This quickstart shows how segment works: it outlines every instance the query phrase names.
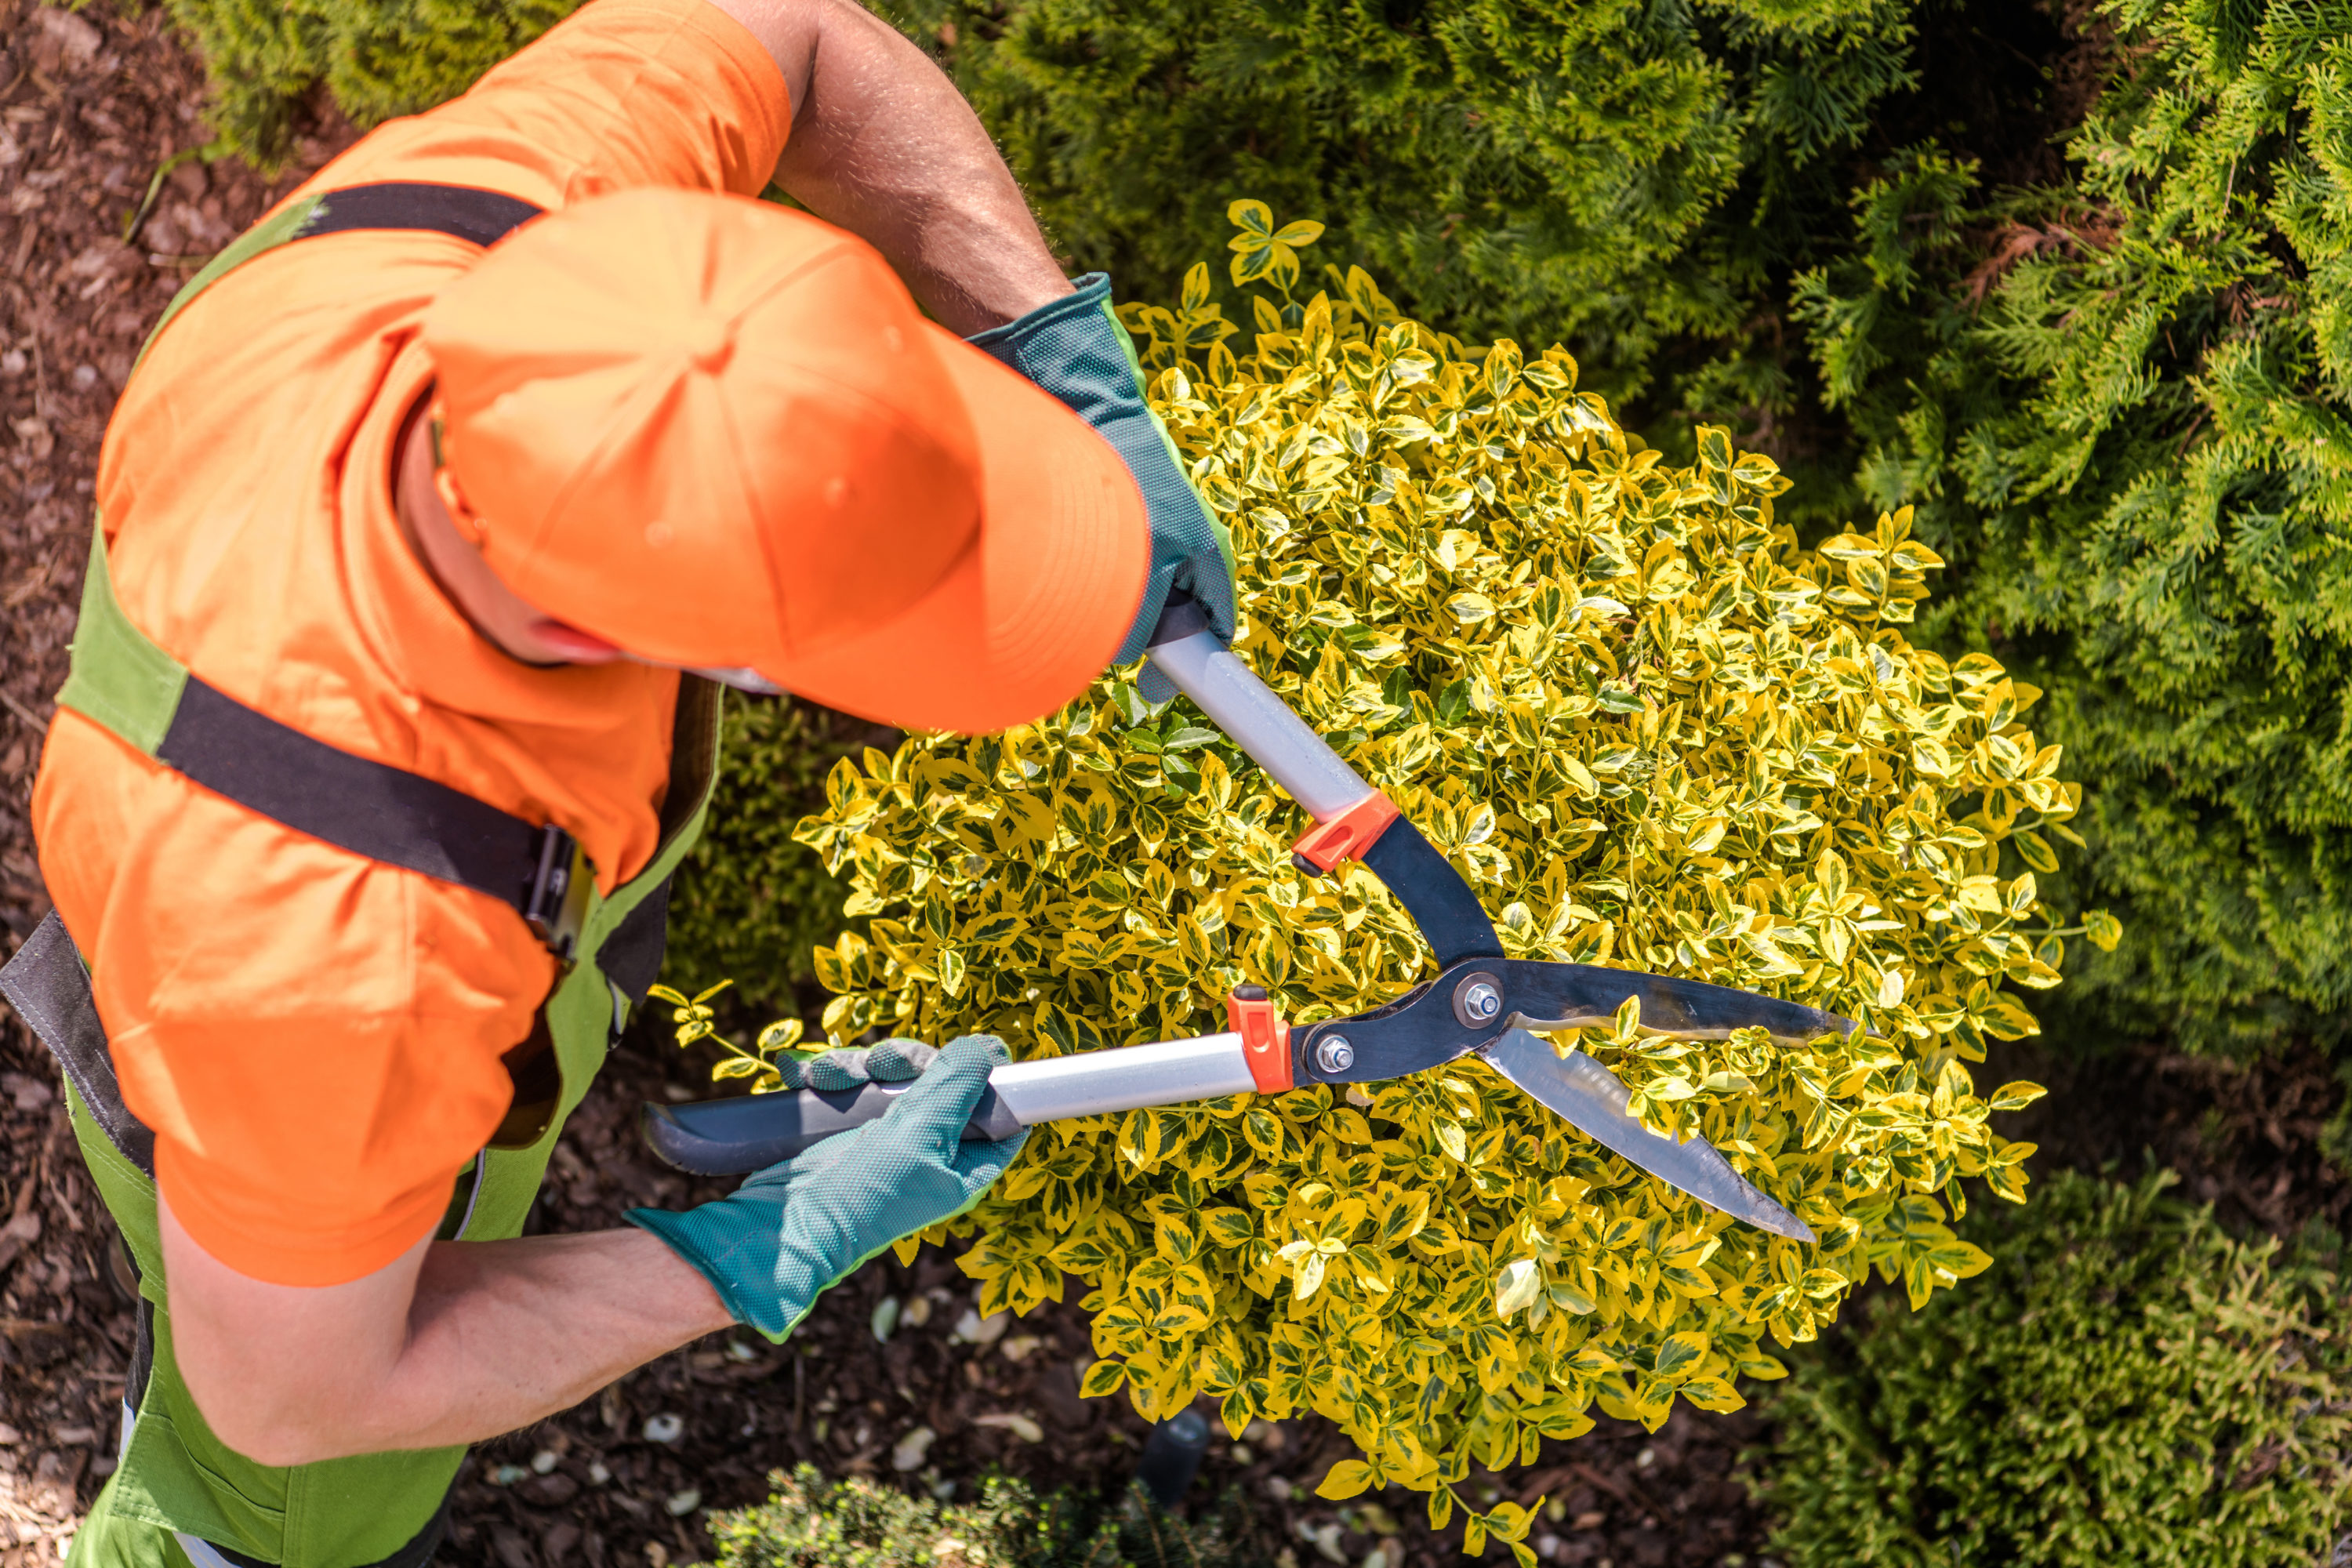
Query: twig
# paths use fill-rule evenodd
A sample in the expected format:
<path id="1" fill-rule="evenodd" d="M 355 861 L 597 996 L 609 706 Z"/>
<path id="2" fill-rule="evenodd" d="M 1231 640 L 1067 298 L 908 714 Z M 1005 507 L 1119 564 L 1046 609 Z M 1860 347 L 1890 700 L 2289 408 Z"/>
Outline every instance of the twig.
<path id="1" fill-rule="evenodd" d="M 42 717 L 4 689 L 0 689 L 0 704 L 4 704 L 10 711 L 37 732 L 46 732 L 49 725 L 49 719 Z"/>
<path id="2" fill-rule="evenodd" d="M 33 1212 L 33 1202 L 42 1183 L 43 1167 L 47 1163 L 47 1146 L 46 1142 L 33 1169 L 27 1173 L 16 1195 L 9 1219 L 0 1229 L 0 1272 L 5 1272 L 24 1248 L 38 1238 L 41 1228 L 38 1215 Z"/>
<path id="3" fill-rule="evenodd" d="M 71 1231 L 77 1234 L 84 1233 L 87 1227 L 79 1213 L 76 1195 L 69 1186 L 70 1172 L 62 1173 L 58 1167 L 62 1163 L 48 1158 L 48 1146 L 45 1144 L 41 1173 L 43 1183 Z M 59 1123 L 69 1124 L 69 1115 L 62 1103 L 53 1114 L 51 1134 L 53 1138 Z"/>
<path id="4" fill-rule="evenodd" d="M 159 198 L 162 188 L 168 175 L 186 162 L 200 155 L 200 148 L 184 148 L 162 161 L 152 174 L 142 201 L 126 222 L 122 237 L 125 246 L 135 246 Z"/>

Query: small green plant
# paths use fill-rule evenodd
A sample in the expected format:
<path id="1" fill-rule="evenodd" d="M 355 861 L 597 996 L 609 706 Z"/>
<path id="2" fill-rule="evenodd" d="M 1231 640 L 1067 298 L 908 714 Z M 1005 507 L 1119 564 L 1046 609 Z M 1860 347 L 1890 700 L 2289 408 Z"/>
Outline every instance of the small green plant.
<path id="1" fill-rule="evenodd" d="M 428 108 L 462 92 L 484 73 L 575 9 L 578 0 L 289 0 L 261 6 L 235 0 L 165 0 L 173 19 L 194 37 L 215 92 L 210 115 L 221 150 L 247 156 L 266 168 L 275 167 L 290 150 L 289 132 L 294 106 L 322 79 L 345 114 L 362 128 Z"/>
<path id="2" fill-rule="evenodd" d="M 748 1077 L 750 1092 L 756 1094 L 774 1092 L 783 1086 L 783 1075 L 773 1062 L 779 1051 L 811 1057 L 818 1053 L 793 1051 L 805 1029 L 798 1019 L 777 1020 L 761 1028 L 752 1047 L 746 1048 L 718 1029 L 716 1012 L 709 1004 L 733 983 L 724 980 L 691 996 L 663 984 L 650 987 L 649 996 L 671 1005 L 675 1042 L 682 1050 L 706 1040 L 716 1042 L 724 1054 L 709 1071 L 714 1082 Z"/>
<path id="3" fill-rule="evenodd" d="M 912 1496 L 863 1479 L 827 1483 L 813 1467 L 803 1465 L 791 1475 L 772 1473 L 772 1496 L 763 1504 L 713 1516 L 709 1525 L 722 1568 L 1247 1568 L 1252 1562 L 1236 1545 L 1235 1519 L 1230 1515 L 1192 1522 L 1170 1516 L 1134 1489 L 1116 1500 L 1087 1498 L 1064 1489 L 1041 1500 L 1024 1482 L 1001 1476 L 986 1477 L 975 1502 L 955 1503 Z"/>
<path id="4" fill-rule="evenodd" d="M 1963 1229 L 1999 1260 L 1969 1290 L 1943 1296 L 1916 1314 L 1884 1297 L 1769 1400 L 1775 1436 L 1759 1494 L 1778 1519 L 1771 1550 L 1797 1568 L 1874 1564 L 1960 1568 L 2252 1568 L 2328 1563 L 2352 1501 L 2352 1365 L 2336 1237 L 2316 1232 L 2291 1245 L 2232 1240 L 2205 1210 L 2163 1196 L 2169 1173 L 2130 1185 L 2068 1173 L 2044 1184 L 2030 1208 L 1979 1210 Z"/>

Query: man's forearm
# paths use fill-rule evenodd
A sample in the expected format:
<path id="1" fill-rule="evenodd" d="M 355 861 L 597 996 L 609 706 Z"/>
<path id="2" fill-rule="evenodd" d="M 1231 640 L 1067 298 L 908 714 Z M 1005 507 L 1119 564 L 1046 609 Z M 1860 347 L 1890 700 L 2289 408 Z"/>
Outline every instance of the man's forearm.
<path id="1" fill-rule="evenodd" d="M 775 177 L 783 188 L 815 214 L 860 236 L 880 250 L 940 324 L 964 336 L 1003 323 L 1070 291 L 1009 171 L 967 102 L 920 49 L 850 0 L 711 0 L 757 36 L 779 63 L 793 98 L 793 130 Z"/>
<path id="2" fill-rule="evenodd" d="M 657 1238 L 640 1229 L 622 1229 L 493 1242 L 434 1244 L 418 1276 L 406 1349 L 394 1373 L 394 1397 L 386 1413 L 396 1431 L 355 1435 L 352 1452 L 473 1442 L 516 1429 L 577 1404 L 632 1369 L 734 1321 L 708 1283 Z"/>
<path id="3" fill-rule="evenodd" d="M 421 1243 L 382 1270 L 347 1284 L 316 1289 L 275 1285 L 241 1276 L 203 1251 L 163 1205 L 161 1215 L 178 1360 L 199 1408 L 225 1443 L 261 1463 L 290 1465 L 375 1451 L 458 1445 L 511 1431 L 576 1404 L 623 1373 L 733 1321 L 705 1279 L 655 1237 L 635 1228 L 483 1243 Z"/>

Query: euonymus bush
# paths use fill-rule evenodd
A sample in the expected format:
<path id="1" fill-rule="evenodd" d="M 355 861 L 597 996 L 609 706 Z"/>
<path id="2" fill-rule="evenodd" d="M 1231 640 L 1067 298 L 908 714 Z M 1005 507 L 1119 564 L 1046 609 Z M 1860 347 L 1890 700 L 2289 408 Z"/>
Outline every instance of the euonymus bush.
<path id="1" fill-rule="evenodd" d="M 1866 1021 L 1879 1034 L 1785 1049 L 1755 1033 L 1707 1046 L 1646 1036 L 1631 1013 L 1581 1042 L 1621 1073 L 1654 1126 L 1705 1133 L 1821 1235 L 1807 1247 L 1735 1225 L 1599 1151 L 1475 1063 L 1336 1098 L 1326 1088 L 1050 1125 L 957 1233 L 983 1310 L 1029 1308 L 1083 1280 L 1098 1352 L 1086 1392 L 1126 1391 L 1147 1417 L 1212 1393 L 1231 1426 L 1312 1408 L 1340 1423 L 1363 1450 L 1327 1480 L 1327 1496 L 1394 1480 L 1427 1491 L 1441 1523 L 1473 1458 L 1506 1465 L 1590 1426 L 1589 1407 L 1657 1425 L 1678 1395 L 1708 1409 L 1739 1406 L 1735 1376 L 1781 1374 L 1766 1343 L 1808 1341 L 1874 1266 L 1919 1301 L 1987 1262 L 1950 1229 L 1965 1174 L 2021 1199 L 2023 1154 L 1986 1123 L 2034 1089 L 1979 1098 L 1965 1064 L 2036 1024 L 2011 989 L 2055 985 L 2064 949 L 2028 870 L 2002 873 L 2002 847 L 2047 868 L 2080 796 L 2022 718 L 2036 696 L 1981 655 L 1952 665 L 1903 638 L 1935 561 L 1897 513 L 1803 551 L 1773 513 L 1785 479 L 1711 428 L 1680 469 L 1621 429 L 1563 351 L 1475 350 L 1400 316 L 1360 270 L 1302 300 L 1296 247 L 1315 235 L 1239 202 L 1236 280 L 1259 279 L 1254 342 L 1237 357 L 1199 269 L 1179 310 L 1139 310 L 1159 407 L 1240 554 L 1241 654 L 1398 803 L 1484 895 L 1511 954 L 1649 968 L 1800 998 Z M 846 911 L 866 924 L 816 954 L 828 1036 L 999 1034 L 1024 1058 L 1214 1031 L 1231 985 L 1264 984 L 1297 1020 L 1372 1007 L 1430 971 L 1427 949 L 1369 872 L 1310 879 L 1287 856 L 1303 814 L 1184 704 L 1154 710 L 1115 676 L 1045 721 L 979 740 L 929 733 L 836 767 L 800 836 L 852 883 Z M 1516 1538 L 1527 1519 L 1507 1504 L 1470 1525 Z"/>
<path id="2" fill-rule="evenodd" d="M 1253 1560 L 1237 1546 L 1233 1519 L 1178 1520 L 1160 1510 L 1137 1490 L 1115 1501 L 1059 1492 L 1043 1500 L 1019 1479 L 991 1475 L 971 1503 L 944 1503 L 908 1495 L 860 1478 L 828 1484 L 814 1468 L 803 1465 L 789 1476 L 772 1472 L 768 1502 L 712 1516 L 708 1526 L 718 1549 L 718 1568 L 1240 1568 Z"/>
<path id="3" fill-rule="evenodd" d="M 2163 1173 L 2133 1186 L 2066 1173 L 2046 1184 L 2026 1210 L 1979 1211 L 1963 1229 L 1999 1259 L 1984 1278 L 1914 1314 L 1884 1299 L 1774 1395 L 1775 1458 L 1762 1496 L 1777 1516 L 1773 1551 L 1799 1568 L 1928 1563 L 1939 1568 L 2255 1568 L 2328 1562 L 2352 1498 L 2352 1382 L 2335 1238 L 2315 1235 L 2290 1246 L 2233 1241 L 2205 1211 L 2162 1196 Z"/>

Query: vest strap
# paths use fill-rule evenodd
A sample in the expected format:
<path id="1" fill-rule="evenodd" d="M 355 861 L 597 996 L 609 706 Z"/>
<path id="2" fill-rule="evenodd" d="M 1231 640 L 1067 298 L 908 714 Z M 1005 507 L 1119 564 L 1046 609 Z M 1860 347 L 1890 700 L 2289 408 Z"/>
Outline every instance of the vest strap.
<path id="1" fill-rule="evenodd" d="M 299 240 L 331 233 L 364 229 L 431 230 L 488 247 L 543 210 L 532 204 L 502 193 L 479 188 L 432 184 L 393 182 L 349 187 L 322 195 L 289 238 Z"/>
<path id="2" fill-rule="evenodd" d="M 129 621 L 113 595 L 102 525 L 96 530 L 71 674 L 58 699 L 195 782 L 259 815 L 355 854 L 474 889 L 512 905 L 559 958 L 572 958 L 587 910 L 593 879 L 584 857 L 564 828 L 530 824 L 425 776 L 340 751 L 239 702 L 194 675 Z M 541 211 L 520 198 L 485 189 L 415 183 L 382 183 L 325 193 L 295 205 L 241 240 L 215 263 L 223 269 L 276 245 L 360 229 L 430 230 L 487 247 Z M 210 277 L 202 277 L 173 304 L 175 312 Z"/>
<path id="3" fill-rule="evenodd" d="M 520 910 L 542 937 L 577 938 L 576 920 L 566 930 L 562 910 L 587 893 L 572 836 L 551 824 L 540 827 L 431 778 L 337 749 L 230 698 L 190 674 L 155 756 L 198 784 L 265 817 L 359 855 L 490 894 Z"/>
<path id="4" fill-rule="evenodd" d="M 152 1180 L 154 1167 L 154 1134 L 125 1105 L 83 961 L 54 909 L 47 913 L 0 972 L 0 994 L 56 1057 L 103 1134 L 123 1158 Z"/>

